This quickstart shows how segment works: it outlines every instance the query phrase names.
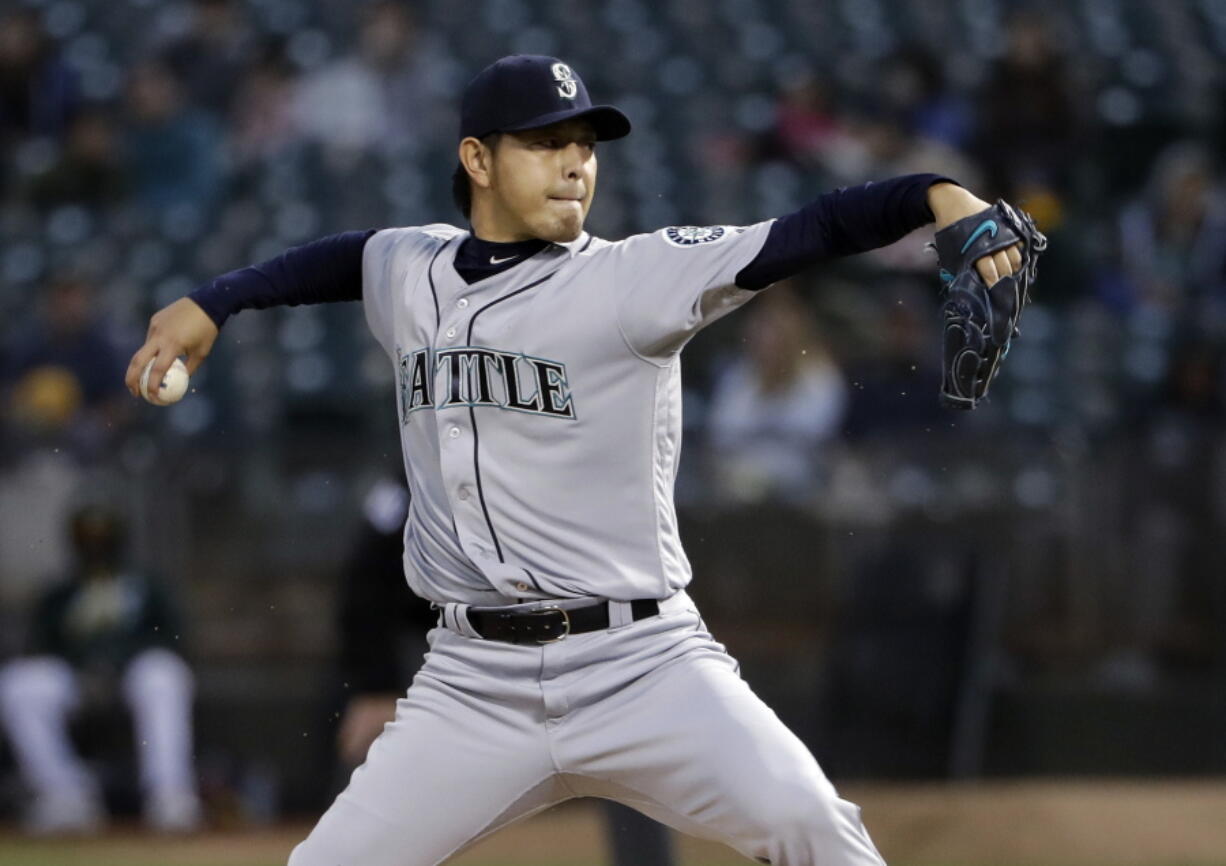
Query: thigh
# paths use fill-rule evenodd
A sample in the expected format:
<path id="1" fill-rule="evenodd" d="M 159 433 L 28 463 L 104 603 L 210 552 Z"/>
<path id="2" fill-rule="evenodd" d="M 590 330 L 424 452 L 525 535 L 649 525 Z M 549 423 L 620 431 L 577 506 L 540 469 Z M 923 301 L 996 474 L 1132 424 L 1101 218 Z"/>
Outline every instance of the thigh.
<path id="1" fill-rule="evenodd" d="M 404 699 L 399 700 L 395 718 L 372 744 L 365 763 L 354 772 L 348 785 L 290 857 L 290 866 L 357 866 L 434 866 L 501 826 L 565 798 L 556 778 L 540 722 L 532 716 L 530 706 L 459 688 L 432 670 L 429 660 Z"/>
<path id="2" fill-rule="evenodd" d="M 573 728 L 575 755 L 583 755 L 581 774 L 596 786 L 595 792 L 626 803 L 683 832 L 725 842 L 753 859 L 776 864 L 829 864 L 833 866 L 878 866 L 882 863 L 860 821 L 858 808 L 840 798 L 806 747 L 750 689 L 738 674 L 737 664 L 714 641 L 697 644 L 691 651 L 636 681 L 606 703 L 602 719 L 589 718 Z"/>

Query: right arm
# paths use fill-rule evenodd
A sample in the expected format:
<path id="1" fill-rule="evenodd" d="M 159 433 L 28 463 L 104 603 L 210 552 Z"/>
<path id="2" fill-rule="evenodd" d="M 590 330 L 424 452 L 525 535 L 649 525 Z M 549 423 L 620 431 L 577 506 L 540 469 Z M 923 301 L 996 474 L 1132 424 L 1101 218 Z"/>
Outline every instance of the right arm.
<path id="1" fill-rule="evenodd" d="M 364 246 L 375 231 L 354 232 L 332 235 L 289 250 L 276 258 L 225 274 L 155 313 L 151 320 L 145 343 L 133 356 L 125 376 L 125 383 L 133 396 L 138 396 L 141 373 L 150 359 L 155 359 L 149 380 L 149 391 L 156 392 L 164 374 L 175 358 L 185 354 L 188 374 L 194 374 L 211 350 L 221 327 L 229 316 L 243 309 L 354 300 L 362 299 L 362 259 Z"/>

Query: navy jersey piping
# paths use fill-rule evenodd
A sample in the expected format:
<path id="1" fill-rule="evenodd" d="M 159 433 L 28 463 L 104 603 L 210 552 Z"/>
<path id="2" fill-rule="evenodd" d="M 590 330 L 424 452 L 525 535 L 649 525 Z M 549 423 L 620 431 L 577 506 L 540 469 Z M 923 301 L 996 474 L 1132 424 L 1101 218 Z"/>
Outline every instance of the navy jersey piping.
<path id="1" fill-rule="evenodd" d="M 440 246 L 431 259 L 427 268 L 427 276 L 436 313 L 436 333 L 441 324 L 441 313 L 435 285 L 432 272 L 436 260 L 443 251 L 451 242 L 451 237 Z"/>
<path id="2" fill-rule="evenodd" d="M 474 445 L 473 457 L 474 465 L 474 474 L 477 486 L 477 490 L 484 517 L 500 563 L 505 563 L 500 543 L 489 513 L 484 494 L 480 471 L 478 442 L 479 436 L 474 407 L 470 406 L 469 410 L 473 433 Z M 472 343 L 475 321 L 482 312 L 497 304 L 516 296 L 545 282 L 558 272 L 556 270 L 543 277 L 513 292 L 493 300 L 475 312 L 469 322 L 467 342 Z"/>
<path id="3" fill-rule="evenodd" d="M 497 534 L 493 526 L 484 495 L 479 466 L 479 437 L 474 408 L 470 405 L 469 410 L 474 442 L 473 451 L 474 473 L 477 486 L 478 495 L 484 517 L 492 539 L 499 562 L 504 564 L 505 560 Z"/>

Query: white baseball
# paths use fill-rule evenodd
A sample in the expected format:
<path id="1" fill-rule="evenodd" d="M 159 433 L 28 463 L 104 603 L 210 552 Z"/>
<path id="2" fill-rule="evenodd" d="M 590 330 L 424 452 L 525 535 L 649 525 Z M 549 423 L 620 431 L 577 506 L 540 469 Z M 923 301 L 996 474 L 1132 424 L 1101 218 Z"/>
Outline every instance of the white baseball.
<path id="1" fill-rule="evenodd" d="M 181 359 L 176 358 L 164 375 L 160 387 L 155 395 L 150 394 L 148 388 L 150 375 L 155 359 L 151 359 L 144 368 L 139 382 L 140 392 L 143 398 L 154 405 L 168 405 L 179 401 L 186 393 L 189 382 L 189 376 L 185 365 Z"/>

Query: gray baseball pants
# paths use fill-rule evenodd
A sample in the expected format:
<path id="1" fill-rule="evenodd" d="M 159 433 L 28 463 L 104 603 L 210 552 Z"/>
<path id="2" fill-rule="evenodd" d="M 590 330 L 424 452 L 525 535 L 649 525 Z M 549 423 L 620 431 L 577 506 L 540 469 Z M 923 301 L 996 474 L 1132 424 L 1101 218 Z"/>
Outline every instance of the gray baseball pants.
<path id="1" fill-rule="evenodd" d="M 341 794 L 291 856 L 288 866 L 436 866 L 510 823 L 575 797 L 592 796 L 620 801 L 684 833 L 724 842 L 751 859 L 780 866 L 885 866 L 861 822 L 858 807 L 840 798 L 807 749 L 739 677 L 737 664 L 710 635 L 689 598 L 683 592 L 663 603 L 659 616 L 535 647 L 475 639 L 440 626 L 429 633 L 430 652 L 395 714 Z"/>

